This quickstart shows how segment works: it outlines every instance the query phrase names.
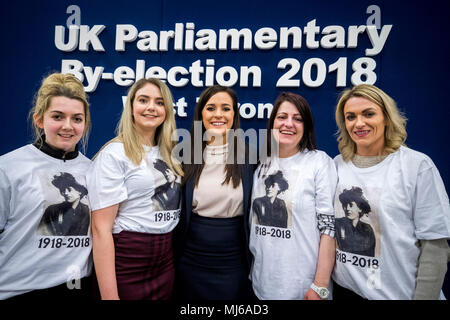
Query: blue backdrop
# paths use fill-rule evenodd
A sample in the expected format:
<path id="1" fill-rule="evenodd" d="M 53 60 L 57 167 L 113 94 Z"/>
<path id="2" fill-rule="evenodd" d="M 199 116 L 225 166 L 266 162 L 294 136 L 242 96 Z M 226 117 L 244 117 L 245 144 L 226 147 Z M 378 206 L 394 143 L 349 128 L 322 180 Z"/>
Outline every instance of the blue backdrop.
<path id="1" fill-rule="evenodd" d="M 215 72 L 225 66 L 232 67 L 239 75 L 242 66 L 257 66 L 261 72 L 261 85 L 254 85 L 254 77 L 249 77 L 249 87 L 242 87 L 238 81 L 233 87 L 237 92 L 241 105 L 246 104 L 246 114 L 252 111 L 250 104 L 255 106 L 272 103 L 281 91 L 292 91 L 300 94 L 308 100 L 315 116 L 318 146 L 332 157 L 338 154 L 335 137 L 334 109 L 339 93 L 344 87 L 337 86 L 337 71 L 328 71 L 328 67 L 344 57 L 347 62 L 340 64 L 340 70 L 346 70 L 346 77 L 340 80 L 347 87 L 351 87 L 352 65 L 357 59 L 366 57 L 365 49 L 373 47 L 367 32 L 360 34 L 356 47 L 348 46 L 348 27 L 366 25 L 372 14 L 365 12 L 370 5 L 378 5 L 380 26 L 393 25 L 381 50 L 377 55 L 367 56 L 376 66 L 373 71 L 376 76 L 375 84 L 392 96 L 409 119 L 407 127 L 408 134 L 407 145 L 430 156 L 437 165 L 448 191 L 450 180 L 447 143 L 449 110 L 448 103 L 450 97 L 447 79 L 449 72 L 449 38 L 447 32 L 450 6 L 447 1 L 422 1 L 413 3 L 405 1 L 328 0 L 316 1 L 280 0 L 276 1 L 230 0 L 223 2 L 191 0 L 143 1 L 97 1 L 73 0 L 65 1 L 1 2 L 0 7 L 2 37 L 0 86 L 4 116 L 0 134 L 0 155 L 31 142 L 31 131 L 27 116 L 42 77 L 53 71 L 61 71 L 62 60 L 77 60 L 85 66 L 104 68 L 104 73 L 114 73 L 120 66 L 127 66 L 135 73 L 138 59 L 144 61 L 146 70 L 151 67 L 159 67 L 166 72 L 176 66 L 188 69 L 197 61 L 205 68 L 214 64 Z M 140 51 L 137 45 L 140 38 L 126 44 L 124 51 L 116 51 L 116 25 L 129 24 L 139 31 L 152 31 L 160 38 L 162 31 L 174 30 L 177 23 L 195 32 L 206 29 L 213 30 L 218 38 L 220 29 L 249 29 L 253 37 L 251 50 L 244 50 L 244 39 L 239 42 L 239 50 L 232 50 L 230 41 L 226 50 L 175 50 L 174 39 L 170 40 L 167 51 Z M 122 109 L 122 99 L 128 88 L 105 78 L 100 80 L 96 89 L 89 93 L 93 126 L 86 155 L 92 157 L 104 143 L 114 136 L 114 130 Z M 79 7 L 81 25 L 106 27 L 97 35 L 105 51 L 95 51 L 91 45 L 87 51 L 75 50 L 67 52 L 58 49 L 55 43 L 55 26 L 65 26 L 65 42 L 68 38 L 67 22 L 76 23 L 72 12 L 65 12 L 71 4 Z M 314 20 L 320 30 L 314 37 L 321 42 L 323 28 L 330 26 L 341 26 L 345 34 L 344 48 L 326 48 L 320 43 L 318 48 L 308 48 L 306 36 L 302 37 L 301 48 L 294 48 L 290 38 L 287 49 L 279 48 L 281 28 L 299 27 L 305 34 L 306 25 Z M 196 98 L 204 88 L 193 83 L 188 75 L 177 74 L 177 79 L 188 78 L 188 84 L 180 87 L 170 85 L 175 101 L 186 101 L 185 114 L 178 107 L 177 126 L 183 128 L 189 128 Z M 253 38 L 261 28 L 272 28 L 278 36 L 275 48 L 265 50 L 257 47 Z M 314 81 L 319 74 L 325 74 L 324 82 L 316 87 L 308 86 L 303 79 L 305 64 L 313 58 L 318 58 L 326 66 L 325 73 L 312 66 L 310 78 Z M 267 111 L 264 118 L 250 117 L 241 121 L 244 128 L 266 128 Z M 290 70 L 293 74 L 292 80 L 301 80 L 297 87 L 276 86 L 277 81 Z M 277 67 L 285 57 L 291 63 L 285 69 Z"/>

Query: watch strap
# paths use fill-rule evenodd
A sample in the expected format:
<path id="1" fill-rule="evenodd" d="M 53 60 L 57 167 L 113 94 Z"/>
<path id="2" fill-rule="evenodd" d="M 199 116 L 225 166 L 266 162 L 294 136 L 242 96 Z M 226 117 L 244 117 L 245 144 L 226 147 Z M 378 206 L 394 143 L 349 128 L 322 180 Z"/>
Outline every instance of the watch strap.
<path id="1" fill-rule="evenodd" d="M 328 298 L 329 294 L 329 292 L 328 288 L 323 287 L 319 287 L 312 283 L 311 285 L 311 289 L 318 294 L 321 299 L 325 299 Z"/>

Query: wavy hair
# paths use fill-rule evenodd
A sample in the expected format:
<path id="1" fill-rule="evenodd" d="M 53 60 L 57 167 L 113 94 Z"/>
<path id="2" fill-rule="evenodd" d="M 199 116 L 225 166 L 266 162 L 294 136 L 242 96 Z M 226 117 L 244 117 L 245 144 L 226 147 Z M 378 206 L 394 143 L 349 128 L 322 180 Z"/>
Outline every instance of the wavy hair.
<path id="1" fill-rule="evenodd" d="M 335 116 L 336 122 L 338 129 L 337 134 L 338 148 L 343 158 L 343 160 L 347 162 L 353 158 L 356 153 L 356 144 L 351 138 L 346 129 L 344 110 L 345 105 L 348 100 L 353 97 L 361 97 L 367 99 L 376 104 L 382 109 L 383 114 L 386 124 L 384 135 L 384 151 L 388 153 L 392 153 L 398 150 L 400 146 L 404 145 L 407 137 L 406 126 L 407 119 L 398 109 L 397 105 L 393 99 L 383 91 L 374 85 L 362 84 L 353 87 L 342 92 L 339 99 L 336 107 Z"/>

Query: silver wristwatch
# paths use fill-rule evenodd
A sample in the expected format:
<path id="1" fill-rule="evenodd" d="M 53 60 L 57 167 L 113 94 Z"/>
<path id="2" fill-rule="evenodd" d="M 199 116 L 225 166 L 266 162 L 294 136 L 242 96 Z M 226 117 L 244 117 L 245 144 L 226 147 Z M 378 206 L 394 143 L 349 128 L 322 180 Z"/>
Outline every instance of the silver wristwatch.
<path id="1" fill-rule="evenodd" d="M 312 283 L 311 285 L 311 289 L 318 294 L 321 299 L 327 299 L 329 295 L 329 290 L 327 288 L 323 287 L 319 287 Z"/>

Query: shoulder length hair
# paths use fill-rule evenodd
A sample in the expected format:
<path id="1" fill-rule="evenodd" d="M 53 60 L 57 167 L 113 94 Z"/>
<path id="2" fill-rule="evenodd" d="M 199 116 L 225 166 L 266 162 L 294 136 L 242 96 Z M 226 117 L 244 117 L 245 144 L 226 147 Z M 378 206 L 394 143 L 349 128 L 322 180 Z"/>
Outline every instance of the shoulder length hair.
<path id="1" fill-rule="evenodd" d="M 196 185 L 197 187 L 201 173 L 204 167 L 204 160 L 202 155 L 201 159 L 201 163 L 195 163 L 194 158 L 194 139 L 201 139 L 201 150 L 203 156 L 206 145 L 206 141 L 203 141 L 203 137 L 206 131 L 205 127 L 203 123 L 202 112 L 204 107 L 210 98 L 214 95 L 221 92 L 225 92 L 232 98 L 232 106 L 234 113 L 233 124 L 231 130 L 235 131 L 240 128 L 240 121 L 238 105 L 238 100 L 236 92 L 232 89 L 228 87 L 218 85 L 214 85 L 204 90 L 201 94 L 195 108 L 192 126 L 190 132 L 190 138 L 191 156 L 190 163 L 183 165 L 185 175 L 183 179 L 183 185 L 189 178 L 193 178 L 195 187 Z M 237 151 L 238 143 L 236 135 L 232 135 L 233 143 L 228 143 L 229 148 L 234 145 L 234 148 L 232 154 L 234 158 L 232 161 L 227 161 L 225 168 L 226 176 L 222 184 L 228 184 L 231 180 L 234 188 L 239 186 L 241 179 L 241 169 L 237 162 Z M 201 122 L 201 136 L 195 135 L 195 123 Z"/>
<path id="2" fill-rule="evenodd" d="M 32 125 L 34 129 L 34 142 L 42 145 L 43 141 L 42 139 L 43 131 L 42 129 L 38 127 L 36 122 L 43 122 L 45 112 L 47 111 L 50 106 L 52 98 L 57 97 L 64 97 L 81 101 L 84 107 L 85 126 L 81 141 L 83 152 L 85 151 L 89 134 L 91 127 L 91 122 L 88 98 L 85 92 L 83 85 L 74 75 L 70 74 L 52 73 L 43 79 L 40 87 L 34 98 L 33 106 L 29 113 L 29 118 L 32 119 Z"/>
<path id="3" fill-rule="evenodd" d="M 296 107 L 302 118 L 303 122 L 304 130 L 302 138 L 298 145 L 298 149 L 300 152 L 306 149 L 311 150 L 316 150 L 317 148 L 315 132 L 314 125 L 314 120 L 312 112 L 310 107 L 306 99 L 299 95 L 289 92 L 282 92 L 276 99 L 270 116 L 268 122 L 267 127 L 271 134 L 267 136 L 274 140 L 272 131 L 274 126 L 274 122 L 279 109 L 282 103 L 286 101 L 292 103 Z M 271 143 L 267 143 L 267 155 L 272 156 Z"/>
<path id="4" fill-rule="evenodd" d="M 353 97 L 361 97 L 367 99 L 376 104 L 381 108 L 386 124 L 384 135 L 384 151 L 388 153 L 392 153 L 398 150 L 400 146 L 404 145 L 407 137 L 406 126 L 407 119 L 399 110 L 394 100 L 382 90 L 373 85 L 366 84 L 362 84 L 353 87 L 342 92 L 336 107 L 335 116 L 336 122 L 338 129 L 337 133 L 338 148 L 343 158 L 343 160 L 347 162 L 353 158 L 356 153 L 356 145 L 346 130 L 344 110 L 345 105 L 348 100 Z"/>
<path id="5" fill-rule="evenodd" d="M 112 142 L 122 142 L 124 146 L 125 154 L 135 165 L 139 165 L 144 158 L 146 153 L 143 146 L 144 142 L 143 137 L 140 136 L 136 128 L 133 116 L 133 104 L 137 91 L 148 84 L 152 84 L 156 86 L 160 89 L 164 102 L 166 116 L 162 124 L 156 129 L 155 136 L 155 143 L 159 148 L 162 157 L 172 171 L 177 174 L 182 176 L 183 172 L 180 164 L 176 158 L 172 156 L 172 151 L 177 141 L 176 137 L 172 141 L 172 137 L 176 132 L 176 125 L 173 106 L 173 99 L 170 90 L 166 84 L 158 79 L 154 78 L 142 79 L 139 80 L 129 89 L 125 105 L 119 122 L 116 129 L 117 136 L 108 142 L 101 148 L 99 152 L 107 145 Z"/>

